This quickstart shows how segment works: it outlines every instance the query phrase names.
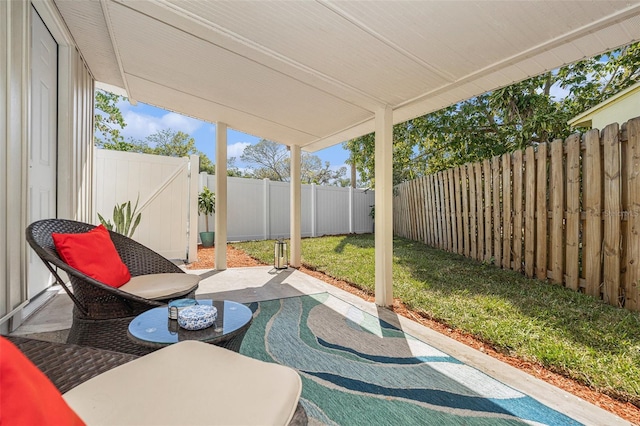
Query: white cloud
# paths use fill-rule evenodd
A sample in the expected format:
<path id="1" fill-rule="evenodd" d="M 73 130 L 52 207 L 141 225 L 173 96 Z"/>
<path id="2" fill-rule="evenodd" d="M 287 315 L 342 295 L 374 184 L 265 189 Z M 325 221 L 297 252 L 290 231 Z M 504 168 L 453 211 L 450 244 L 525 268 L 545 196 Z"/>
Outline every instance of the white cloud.
<path id="1" fill-rule="evenodd" d="M 126 140 L 129 138 L 138 139 L 143 139 L 161 129 L 161 122 L 159 118 L 133 112 L 134 111 L 123 111 L 123 117 L 126 125 L 122 132 Z"/>
<path id="2" fill-rule="evenodd" d="M 184 116 L 173 112 L 170 112 L 161 117 L 162 123 L 168 127 L 174 130 L 179 130 L 189 134 L 193 132 L 202 126 L 203 122 L 196 119 Z"/>
<path id="3" fill-rule="evenodd" d="M 235 157 L 239 159 L 243 152 L 245 148 L 251 144 L 247 142 L 237 142 L 235 143 L 227 146 L 227 156 L 228 158 L 233 157 Z"/>
<path id="4" fill-rule="evenodd" d="M 191 134 L 204 124 L 202 122 L 192 118 L 183 116 L 173 112 L 169 112 L 159 117 L 136 112 L 130 108 L 125 107 L 121 109 L 126 126 L 122 132 L 125 138 L 143 139 L 161 130 L 170 129 L 174 131 L 181 131 L 188 134 Z"/>

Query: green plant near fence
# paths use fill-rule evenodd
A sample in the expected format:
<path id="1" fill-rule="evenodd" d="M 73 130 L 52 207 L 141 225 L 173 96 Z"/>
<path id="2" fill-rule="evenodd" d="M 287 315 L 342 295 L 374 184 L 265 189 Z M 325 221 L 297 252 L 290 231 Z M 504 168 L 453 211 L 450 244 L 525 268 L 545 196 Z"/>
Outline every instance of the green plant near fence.
<path id="1" fill-rule="evenodd" d="M 137 212 L 139 197 L 136 200 L 135 205 L 132 210 L 130 201 L 120 204 L 116 204 L 114 207 L 112 217 L 113 223 L 109 220 L 105 220 L 103 216 L 98 213 L 98 217 L 101 223 L 109 230 L 117 232 L 128 237 L 132 237 L 141 220 L 141 213 Z"/>
<path id="2" fill-rule="evenodd" d="M 209 232 L 208 219 L 211 214 L 215 213 L 215 193 L 205 186 L 198 196 L 198 214 L 205 214 L 205 226 L 206 232 Z"/>

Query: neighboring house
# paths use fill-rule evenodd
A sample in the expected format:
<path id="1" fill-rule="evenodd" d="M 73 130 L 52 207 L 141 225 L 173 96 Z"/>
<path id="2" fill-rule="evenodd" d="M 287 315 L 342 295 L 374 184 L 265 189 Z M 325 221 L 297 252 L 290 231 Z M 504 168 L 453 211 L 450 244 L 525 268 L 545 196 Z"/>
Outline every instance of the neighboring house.
<path id="1" fill-rule="evenodd" d="M 640 116 L 640 82 L 631 86 L 597 105 L 568 121 L 568 124 L 573 127 L 581 127 L 601 130 L 607 125 L 611 123 L 623 123 L 632 118 Z"/>

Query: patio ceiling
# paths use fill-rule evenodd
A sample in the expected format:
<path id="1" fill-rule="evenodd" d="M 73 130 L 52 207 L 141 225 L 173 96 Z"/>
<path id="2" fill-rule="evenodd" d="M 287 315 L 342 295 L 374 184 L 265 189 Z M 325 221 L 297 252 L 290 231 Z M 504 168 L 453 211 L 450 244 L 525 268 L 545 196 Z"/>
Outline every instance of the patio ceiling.
<path id="1" fill-rule="evenodd" d="M 520 2 L 488 1 L 386 1 L 366 2 L 344 1 L 206 1 L 172 0 L 133 1 L 119 0 L 76 1 L 56 0 L 57 6 L 96 80 L 125 89 L 130 98 L 209 121 L 226 123 L 232 128 L 312 152 L 373 131 L 375 112 L 390 105 L 395 124 L 485 92 L 640 39 L 640 3 L 627 1 L 542 1 Z"/>

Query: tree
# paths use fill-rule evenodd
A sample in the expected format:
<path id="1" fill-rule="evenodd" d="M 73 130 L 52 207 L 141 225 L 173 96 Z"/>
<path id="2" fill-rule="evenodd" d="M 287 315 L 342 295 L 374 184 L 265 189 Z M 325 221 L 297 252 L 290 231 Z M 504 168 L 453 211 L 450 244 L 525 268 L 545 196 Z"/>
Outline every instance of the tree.
<path id="1" fill-rule="evenodd" d="M 100 90 L 95 90 L 95 97 L 94 132 L 95 146 L 111 149 L 128 150 L 119 148 L 127 148 L 128 146 L 120 132 L 126 125 L 120 109 L 116 106 L 117 102 L 126 98 L 107 92 Z"/>
<path id="2" fill-rule="evenodd" d="M 234 177 L 244 177 L 244 173 L 240 170 L 236 164 L 236 157 L 229 157 L 227 160 L 227 176 Z"/>
<path id="3" fill-rule="evenodd" d="M 257 167 L 250 166 L 253 178 L 262 179 L 266 178 L 276 181 L 284 181 L 290 176 L 287 168 L 288 158 L 288 153 L 284 146 L 262 138 L 257 144 L 247 146 L 240 157 L 243 162 L 253 165 L 257 165 Z"/>
<path id="4" fill-rule="evenodd" d="M 514 84 L 394 126 L 393 136 L 394 140 L 394 184 L 428 173 L 432 173 L 466 163 L 479 161 L 557 138 L 566 138 L 573 130 L 566 124 L 570 118 L 594 106 L 640 80 L 640 42 L 631 45 Z M 370 134 L 345 142 L 344 147 L 350 151 L 349 164 L 355 164 L 362 180 L 374 187 L 374 135 Z M 569 94 L 561 99 L 555 99 L 551 94 L 554 87 L 566 90 Z"/>
<path id="5" fill-rule="evenodd" d="M 127 151 L 175 157 L 183 157 L 197 154 L 200 158 L 199 171 L 211 174 L 215 174 L 215 166 L 207 156 L 196 148 L 194 139 L 187 134 L 181 131 L 175 131 L 171 129 L 164 129 L 146 137 L 144 140 L 132 140 L 127 143 L 126 149 L 120 149 Z M 108 149 L 116 149 L 108 147 L 104 147 Z"/>
<path id="6" fill-rule="evenodd" d="M 326 161 L 323 163 L 321 159 L 317 156 L 306 152 L 301 153 L 301 182 L 307 184 L 314 183 L 320 185 L 340 185 L 340 180 L 346 173 L 346 167 L 341 167 L 336 171 L 330 169 L 330 162 Z M 289 175 L 290 175 L 290 162 L 288 162 L 286 167 Z"/>
<path id="7" fill-rule="evenodd" d="M 285 146 L 272 141 L 263 139 L 256 144 L 248 146 L 244 149 L 241 160 L 252 165 L 251 168 L 250 177 L 261 179 L 267 178 L 276 181 L 290 181 L 290 156 Z M 342 167 L 336 171 L 330 169 L 330 162 L 323 162 L 318 156 L 304 152 L 301 155 L 301 182 L 309 184 L 314 183 L 322 185 L 335 185 L 341 183 L 341 179 L 346 173 L 346 167 Z"/>

